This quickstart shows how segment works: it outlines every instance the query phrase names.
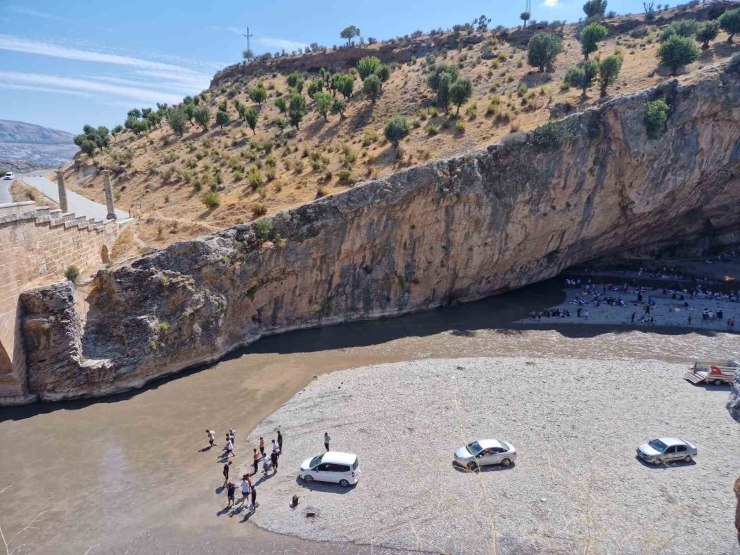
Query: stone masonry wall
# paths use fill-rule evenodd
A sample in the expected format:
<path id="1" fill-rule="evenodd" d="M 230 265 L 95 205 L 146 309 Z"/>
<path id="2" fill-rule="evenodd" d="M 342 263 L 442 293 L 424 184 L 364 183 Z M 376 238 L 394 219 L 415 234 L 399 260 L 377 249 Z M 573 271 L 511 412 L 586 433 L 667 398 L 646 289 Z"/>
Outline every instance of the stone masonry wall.
<path id="1" fill-rule="evenodd" d="M 109 252 L 118 233 L 118 224 L 114 222 L 102 223 L 77 217 L 73 214 L 64 214 L 59 210 L 38 207 L 31 202 L 0 204 L 0 404 L 8 404 L 29 393 L 26 378 L 26 361 L 20 333 L 19 294 L 26 286 L 60 280 L 66 268 L 71 265 L 77 266 L 82 272 L 92 270 L 100 266 L 103 261 L 103 249 Z"/>

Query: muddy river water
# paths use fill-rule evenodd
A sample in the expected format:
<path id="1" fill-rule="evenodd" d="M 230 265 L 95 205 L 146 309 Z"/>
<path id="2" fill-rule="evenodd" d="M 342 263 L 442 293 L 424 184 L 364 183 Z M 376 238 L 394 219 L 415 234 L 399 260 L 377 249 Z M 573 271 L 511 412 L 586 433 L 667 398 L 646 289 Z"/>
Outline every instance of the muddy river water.
<path id="1" fill-rule="evenodd" d="M 215 429 L 220 444 L 229 427 L 237 431 L 236 467 L 251 455 L 244 446 L 244 437 L 260 421 L 307 384 L 315 374 L 359 366 L 416 359 L 485 356 L 522 356 L 618 359 L 652 359 L 682 363 L 698 357 L 727 358 L 740 355 L 740 339 L 737 334 L 656 328 L 636 329 L 596 326 L 540 325 L 535 329 L 510 324 L 534 310 L 558 304 L 563 298 L 559 279 L 478 302 L 402 317 L 302 331 L 264 339 L 218 363 L 157 382 L 140 391 L 103 399 L 0 409 L 0 524 L 6 540 L 17 554 L 199 554 L 204 553 L 295 554 L 385 553 L 367 546 L 317 544 L 262 532 L 243 518 L 224 513 L 225 495 L 219 489 L 222 483 L 220 452 L 201 451 L 207 443 L 205 428 Z"/>

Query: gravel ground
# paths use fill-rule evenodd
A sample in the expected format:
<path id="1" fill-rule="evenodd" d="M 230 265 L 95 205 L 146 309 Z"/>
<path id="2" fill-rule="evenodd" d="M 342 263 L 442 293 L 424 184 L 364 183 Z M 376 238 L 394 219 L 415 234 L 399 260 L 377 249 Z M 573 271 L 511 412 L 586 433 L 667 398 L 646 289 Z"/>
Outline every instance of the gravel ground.
<path id="1" fill-rule="evenodd" d="M 569 310 L 572 316 L 563 318 L 549 318 L 544 316 L 539 320 L 529 318 L 521 319 L 517 323 L 533 325 L 559 323 L 629 325 L 649 328 L 653 326 L 672 326 L 705 330 L 728 331 L 727 320 L 732 317 L 737 321 L 734 331 L 740 331 L 740 303 L 725 300 L 703 299 L 691 299 L 686 295 L 686 301 L 674 300 L 669 294 L 663 295 L 661 290 L 643 292 L 644 303 L 650 298 L 657 302 L 648 316 L 654 318 L 654 324 L 641 323 L 640 319 L 645 316 L 644 308 L 637 305 L 637 294 L 608 291 L 604 294 L 599 287 L 598 292 L 600 297 L 606 296 L 623 299 L 625 306 L 611 306 L 603 302 L 597 308 L 592 300 L 594 296 L 585 294 L 579 289 L 565 289 L 566 299 L 562 304 L 545 308 Z M 712 311 L 723 310 L 723 321 L 717 319 L 702 321 L 702 312 L 705 308 Z M 589 319 L 577 316 L 578 307 L 589 310 Z M 578 294 L 582 300 L 590 301 L 581 307 L 574 299 Z M 690 305 L 688 309 L 682 306 L 685 301 Z M 635 322 L 630 318 L 635 312 Z M 692 323 L 687 322 L 690 314 Z"/>
<path id="2" fill-rule="evenodd" d="M 262 434 L 268 445 L 279 425 L 285 438 L 279 473 L 256 482 L 260 506 L 250 521 L 269 530 L 315 540 L 342 541 L 458 554 L 491 553 L 494 528 L 500 553 L 713 554 L 740 553 L 735 539 L 733 483 L 740 470 L 740 434 L 725 408 L 729 387 L 695 387 L 682 379 L 686 366 L 658 362 L 504 358 L 476 358 L 452 360 L 429 360 L 365 367 L 320 376 L 259 425 L 246 440 L 253 446 Z M 305 458 L 323 452 L 323 432 L 328 430 L 333 440 L 332 449 L 358 453 L 363 474 L 358 486 L 346 489 L 330 484 L 306 484 L 297 478 L 298 466 Z M 475 474 L 458 470 L 451 464 L 453 449 L 471 440 L 495 436 L 513 443 L 520 453 L 516 465 L 505 469 L 491 468 Z M 652 437 L 673 434 L 698 444 L 699 454 L 695 463 L 656 467 L 644 465 L 635 458 L 635 447 Z M 298 509 L 288 507 L 293 494 L 301 496 Z M 318 510 L 317 518 L 305 518 L 307 507 Z"/>

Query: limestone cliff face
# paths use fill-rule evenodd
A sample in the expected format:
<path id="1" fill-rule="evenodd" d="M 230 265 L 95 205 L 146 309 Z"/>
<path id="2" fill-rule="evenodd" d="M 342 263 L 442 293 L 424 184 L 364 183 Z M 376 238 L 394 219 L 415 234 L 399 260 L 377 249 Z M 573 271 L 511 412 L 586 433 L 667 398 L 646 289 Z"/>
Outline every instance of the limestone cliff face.
<path id="1" fill-rule="evenodd" d="M 138 386 L 153 378 L 214 359 L 261 336 L 293 329 L 427 309 L 456 301 L 470 301 L 554 276 L 565 267 L 624 251 L 641 252 L 703 241 L 708 244 L 740 243 L 740 62 L 705 71 L 692 83 L 682 87 L 676 82 L 604 103 L 599 108 L 566 118 L 530 134 L 518 133 L 484 151 L 461 158 L 429 163 L 274 216 L 272 223 L 286 245 L 263 244 L 255 236 L 254 226 L 242 225 L 193 241 L 178 243 L 116 271 L 100 271 L 94 282 L 79 349 L 70 349 L 67 356 L 48 357 L 37 351 L 55 343 L 49 338 L 75 336 L 81 327 L 71 318 L 44 318 L 43 310 L 28 310 L 34 325 L 24 325 L 32 389 L 46 400 L 85 395 L 102 395 Z M 658 140 L 648 140 L 643 122 L 646 101 L 665 96 L 673 109 L 665 134 Z M 29 291 L 22 302 L 31 305 L 43 290 Z"/>

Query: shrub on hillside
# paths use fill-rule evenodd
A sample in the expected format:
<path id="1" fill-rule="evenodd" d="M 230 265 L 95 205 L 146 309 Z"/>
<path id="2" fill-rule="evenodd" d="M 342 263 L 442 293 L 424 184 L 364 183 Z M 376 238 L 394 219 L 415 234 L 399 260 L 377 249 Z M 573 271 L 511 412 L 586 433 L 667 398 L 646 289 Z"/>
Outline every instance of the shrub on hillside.
<path id="1" fill-rule="evenodd" d="M 692 38 L 697 34 L 699 28 L 699 24 L 696 20 L 690 19 L 684 19 L 682 20 L 675 21 L 665 28 L 661 34 L 660 41 L 664 42 L 675 35 Z"/>
<path id="2" fill-rule="evenodd" d="M 410 131 L 410 127 L 407 121 L 404 117 L 397 116 L 388 121 L 384 129 L 385 137 L 392 143 L 395 148 L 397 148 L 400 141 L 408 135 Z"/>
<path id="3" fill-rule="evenodd" d="M 210 209 L 213 209 L 221 205 L 221 201 L 220 197 L 216 191 L 211 191 L 205 195 L 202 199 L 203 204 Z"/>
<path id="4" fill-rule="evenodd" d="M 602 98 L 606 96 L 608 87 L 614 84 L 620 72 L 622 65 L 622 58 L 617 55 L 611 55 L 603 59 L 599 64 L 599 76 L 600 92 Z"/>
<path id="5" fill-rule="evenodd" d="M 540 72 L 544 72 L 546 68 L 551 67 L 557 56 L 562 51 L 562 39 L 554 34 L 537 32 L 530 40 L 528 46 L 528 65 L 539 68 Z"/>
<path id="6" fill-rule="evenodd" d="M 65 270 L 64 275 L 66 279 L 74 284 L 76 284 L 78 280 L 80 273 L 79 269 L 76 266 L 72 265 Z"/>
<path id="7" fill-rule="evenodd" d="M 723 13 L 718 20 L 721 28 L 730 35 L 727 42 L 732 43 L 735 34 L 740 33 L 740 8 L 729 10 Z"/>
<path id="8" fill-rule="evenodd" d="M 587 89 L 591 86 L 598 73 L 599 65 L 595 60 L 588 60 L 575 67 L 569 68 L 565 75 L 564 82 L 567 86 L 582 89 L 582 97 L 586 98 Z"/>
<path id="9" fill-rule="evenodd" d="M 604 39 L 608 32 L 606 27 L 598 23 L 593 23 L 586 26 L 581 33 L 580 37 L 581 45 L 581 51 L 584 55 L 585 59 L 588 60 L 589 54 L 598 51 L 598 43 Z"/>
<path id="10" fill-rule="evenodd" d="M 267 218 L 261 218 L 252 223 L 252 229 L 256 237 L 263 242 L 271 239 L 273 234 L 273 223 L 271 219 Z"/>
<path id="11" fill-rule="evenodd" d="M 669 68 L 672 74 L 676 74 L 681 67 L 692 63 L 697 60 L 700 54 L 700 50 L 691 38 L 674 35 L 661 44 L 658 50 L 657 56 L 661 64 Z"/>
<path id="12" fill-rule="evenodd" d="M 709 49 L 709 42 L 713 41 L 717 36 L 719 31 L 720 25 L 719 21 L 715 20 L 713 21 L 707 21 L 702 23 L 699 27 L 696 34 L 696 40 L 702 43 L 702 49 Z"/>
<path id="13" fill-rule="evenodd" d="M 671 108 L 663 98 L 647 103 L 646 111 L 644 121 L 648 138 L 655 140 L 659 138 L 663 133 L 666 127 L 667 120 L 671 113 Z"/>

